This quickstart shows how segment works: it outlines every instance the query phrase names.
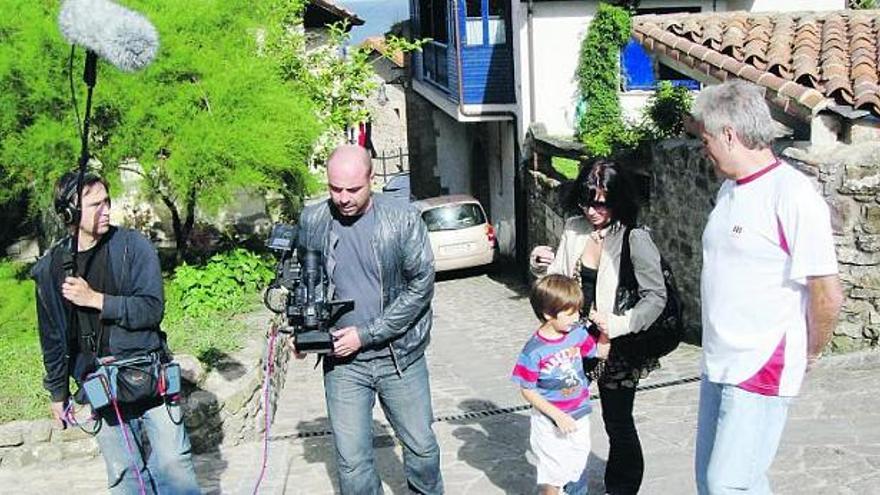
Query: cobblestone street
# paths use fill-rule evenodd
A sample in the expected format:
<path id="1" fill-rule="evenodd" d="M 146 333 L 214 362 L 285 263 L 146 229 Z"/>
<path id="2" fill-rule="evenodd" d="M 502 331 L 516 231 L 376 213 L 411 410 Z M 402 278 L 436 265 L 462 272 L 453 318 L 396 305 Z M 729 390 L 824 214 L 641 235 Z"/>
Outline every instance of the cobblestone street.
<path id="1" fill-rule="evenodd" d="M 503 283 L 494 276 L 478 275 L 439 281 L 436 286 L 434 331 L 429 353 L 436 432 L 440 441 L 446 490 L 450 494 L 534 494 L 534 469 L 528 462 L 528 411 L 504 411 L 525 404 L 508 376 L 517 354 L 536 323 L 521 285 Z M 880 369 L 880 352 L 864 352 L 824 359 L 807 380 L 802 396 L 795 402 L 771 476 L 776 494 L 872 494 L 880 488 L 880 398 L 872 386 Z M 662 362 L 664 367 L 651 375 L 636 399 L 637 422 L 645 451 L 646 471 L 642 494 L 694 494 L 692 463 L 699 384 L 685 380 L 698 376 L 700 349 L 686 344 Z M 261 494 L 333 494 L 335 465 L 325 412 L 320 370 L 313 369 L 314 359 L 293 362 L 271 432 L 269 459 Z M 92 492 L 106 483 L 102 459 L 60 465 L 50 471 L 36 469 L 0 470 L 0 493 Z M 201 484 L 207 493 L 251 493 L 260 470 L 262 443 L 249 443 L 196 457 Z M 388 493 L 405 494 L 401 451 L 377 406 L 374 425 L 377 462 Z M 608 448 L 596 400 L 592 421 L 591 493 L 602 493 L 601 475 Z"/>

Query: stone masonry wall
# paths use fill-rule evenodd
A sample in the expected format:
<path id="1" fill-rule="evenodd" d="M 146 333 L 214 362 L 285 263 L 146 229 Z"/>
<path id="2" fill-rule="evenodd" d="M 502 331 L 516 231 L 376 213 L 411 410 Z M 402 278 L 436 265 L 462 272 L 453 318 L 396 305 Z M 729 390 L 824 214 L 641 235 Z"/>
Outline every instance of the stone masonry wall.
<path id="1" fill-rule="evenodd" d="M 267 356 L 268 342 L 263 333 L 257 333 L 247 346 L 230 358 L 221 361 L 188 396 L 185 403 L 185 421 L 191 440 L 194 452 L 199 453 L 215 450 L 220 444 L 234 445 L 259 439 L 265 428 L 265 418 L 263 410 L 263 387 L 265 375 L 264 364 Z M 277 409 L 276 403 L 284 384 L 290 356 L 289 348 L 282 343 L 284 337 L 278 336 L 275 345 L 269 400 L 272 416 Z"/>
<path id="2" fill-rule="evenodd" d="M 650 166 L 651 182 L 648 207 L 642 211 L 640 221 L 650 227 L 653 238 L 664 258 L 670 263 L 683 301 L 688 341 L 699 342 L 701 323 L 700 304 L 701 242 L 702 232 L 714 203 L 715 196 L 721 181 L 715 178 L 713 166 L 704 156 L 699 141 L 687 140 L 671 140 L 658 143 L 652 150 L 652 162 Z"/>
<path id="3" fill-rule="evenodd" d="M 267 349 L 267 340 L 257 333 L 245 349 L 221 361 L 216 368 L 196 379 L 197 384 L 183 383 L 186 395 L 184 401 L 185 421 L 194 452 L 199 453 L 215 450 L 222 444 L 236 445 L 241 442 L 259 439 L 264 429 L 264 418 L 262 408 L 263 365 Z M 48 464 L 74 459 L 92 458 L 100 455 L 96 440 L 76 427 L 60 428 L 57 422 L 46 420 L 32 421 L 16 421 L 0 425 L 0 469 L 12 469 L 38 463 Z M 280 338 L 276 344 L 270 399 L 272 415 L 276 410 L 277 400 L 283 387 L 290 353 Z M 190 378 L 192 367 L 187 366 L 188 370 L 183 373 Z M 86 427 L 91 428 L 93 423 L 86 423 Z"/>
<path id="4" fill-rule="evenodd" d="M 437 146 L 436 132 L 434 126 L 434 106 L 427 100 L 410 87 L 406 91 L 406 104 L 408 147 L 408 155 L 412 193 L 417 198 L 423 198 L 435 196 L 442 194 L 442 189 L 437 171 Z"/>
<path id="5" fill-rule="evenodd" d="M 831 207 L 840 274 L 846 297 L 832 344 L 834 350 L 845 351 L 877 345 L 880 332 L 880 199 L 880 142 L 807 151 L 781 143 L 778 152 L 813 181 Z M 712 165 L 703 155 L 700 142 L 693 140 L 669 140 L 653 145 L 649 170 L 651 180 L 649 204 L 642 214 L 640 221 L 651 228 L 653 237 L 663 255 L 672 266 L 684 303 L 689 340 L 698 342 L 700 330 L 699 282 L 701 266 L 701 236 L 720 183 L 715 176 Z M 558 195 L 559 182 L 533 171 L 528 178 L 529 245 L 556 245 L 562 228 Z"/>
<path id="6" fill-rule="evenodd" d="M 527 187 L 528 237 L 529 245 L 529 252 L 534 246 L 543 245 L 555 247 L 558 245 L 563 228 L 565 219 L 560 205 L 559 190 L 560 182 L 538 171 L 528 171 L 526 175 Z"/>
<path id="7" fill-rule="evenodd" d="M 800 165 L 821 187 L 822 192 L 832 209 L 832 224 L 834 231 L 840 274 L 846 298 L 836 330 L 833 344 L 835 349 L 843 351 L 877 345 L 880 334 L 880 142 L 875 142 L 824 149 L 817 152 L 806 152 L 794 149 L 786 150 L 785 154 L 788 159 Z"/>

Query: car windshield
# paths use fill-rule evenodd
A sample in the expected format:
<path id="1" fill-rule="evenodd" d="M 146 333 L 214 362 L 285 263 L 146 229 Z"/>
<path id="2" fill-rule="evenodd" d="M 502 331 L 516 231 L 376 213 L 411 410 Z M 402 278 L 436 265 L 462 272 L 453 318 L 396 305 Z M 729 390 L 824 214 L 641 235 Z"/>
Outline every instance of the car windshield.
<path id="1" fill-rule="evenodd" d="M 429 231 L 433 231 L 454 230 L 466 228 L 485 223 L 485 217 L 479 205 L 474 203 L 460 203 L 443 206 L 427 210 L 423 212 L 422 217 L 426 224 Z"/>

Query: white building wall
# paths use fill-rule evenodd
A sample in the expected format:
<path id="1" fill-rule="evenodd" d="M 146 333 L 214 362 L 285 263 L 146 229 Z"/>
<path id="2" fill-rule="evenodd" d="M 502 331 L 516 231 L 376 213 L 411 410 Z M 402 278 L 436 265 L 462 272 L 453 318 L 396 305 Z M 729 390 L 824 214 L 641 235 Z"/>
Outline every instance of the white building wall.
<path id="1" fill-rule="evenodd" d="M 573 134 L 575 113 L 578 92 L 576 74 L 581 44 L 589 25 L 598 7 L 598 2 L 593 0 L 575 1 L 538 2 L 533 4 L 532 19 L 534 78 L 534 115 L 531 114 L 532 98 L 529 76 L 529 33 L 528 4 L 520 1 L 512 19 L 517 28 L 517 59 L 520 70 L 516 73 L 525 127 L 532 122 L 543 123 L 550 134 L 569 136 Z M 713 10 L 712 0 L 645 0 L 640 4 L 640 8 L 700 6 L 704 12 Z M 714 2 L 719 11 L 727 8 L 726 0 L 719 0 Z M 644 97 L 632 104 L 638 109 L 644 102 Z"/>
<path id="2" fill-rule="evenodd" d="M 594 0 L 554 1 L 533 3 L 532 24 L 534 76 L 535 92 L 530 88 L 529 57 L 529 23 L 527 2 L 514 2 L 513 20 L 515 36 L 517 67 L 516 76 L 524 130 L 533 122 L 543 123 L 550 134 L 568 136 L 573 135 L 577 90 L 576 72 L 581 42 L 598 7 L 598 2 Z M 700 7 L 702 12 L 739 10 L 756 11 L 785 11 L 832 10 L 845 8 L 845 0 L 642 0 L 639 8 Z M 641 119 L 642 109 L 652 92 L 635 90 L 621 95 L 624 118 L 634 121 Z M 531 100 L 534 92 L 534 116 Z"/>
<path id="3" fill-rule="evenodd" d="M 583 37 L 598 5 L 595 1 L 534 2 L 532 15 L 533 67 L 534 86 L 538 90 L 533 93 L 530 87 L 529 56 L 528 7 L 526 2 L 514 2 L 520 6 L 518 14 L 514 20 L 518 24 L 519 38 L 519 48 L 517 52 L 517 60 L 522 70 L 518 73 L 524 123 L 542 122 L 551 134 L 571 135 L 573 127 L 577 90 L 575 74 L 579 56 L 580 41 Z M 530 113 L 534 96 L 534 116 Z"/>
<path id="4" fill-rule="evenodd" d="M 467 124 L 457 122 L 441 110 L 435 108 L 433 119 L 436 138 L 437 162 L 437 169 L 434 174 L 440 178 L 441 187 L 450 194 L 472 194 L 470 179 L 471 175 L 470 160 L 471 140 L 467 131 Z"/>
<path id="5" fill-rule="evenodd" d="M 486 124 L 488 137 L 487 144 L 489 188 L 490 196 L 489 215 L 496 230 L 499 253 L 504 256 L 513 256 L 515 252 L 515 199 L 514 195 L 515 173 L 514 135 L 516 131 L 512 122 L 493 122 Z"/>

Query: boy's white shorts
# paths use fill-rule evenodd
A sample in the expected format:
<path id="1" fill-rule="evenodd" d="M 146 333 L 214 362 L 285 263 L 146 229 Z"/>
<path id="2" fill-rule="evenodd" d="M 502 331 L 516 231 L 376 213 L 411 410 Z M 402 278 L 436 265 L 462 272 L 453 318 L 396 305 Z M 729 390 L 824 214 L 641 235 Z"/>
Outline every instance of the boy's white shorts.
<path id="1" fill-rule="evenodd" d="M 537 460 L 537 483 L 560 487 L 569 482 L 578 480 L 586 466 L 591 448 L 589 414 L 577 420 L 577 430 L 569 434 L 564 434 L 558 429 L 553 421 L 533 408 L 531 419 L 530 446 Z"/>

